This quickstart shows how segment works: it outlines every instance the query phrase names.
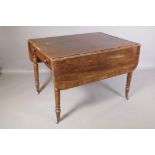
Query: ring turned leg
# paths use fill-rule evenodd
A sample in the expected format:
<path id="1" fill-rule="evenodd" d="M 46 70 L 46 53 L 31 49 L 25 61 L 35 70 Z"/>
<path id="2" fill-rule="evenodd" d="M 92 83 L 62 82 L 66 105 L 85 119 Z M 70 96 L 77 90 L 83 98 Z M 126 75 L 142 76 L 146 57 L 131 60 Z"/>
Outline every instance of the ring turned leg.
<path id="1" fill-rule="evenodd" d="M 132 72 L 131 72 L 127 74 L 127 79 L 125 93 L 126 98 L 128 101 L 128 95 L 129 93 L 131 80 L 132 76 Z"/>
<path id="2" fill-rule="evenodd" d="M 38 93 L 39 95 L 39 78 L 38 67 L 37 58 L 35 56 L 33 60 L 34 74 L 35 80 L 36 90 Z"/>
<path id="3" fill-rule="evenodd" d="M 56 88 L 55 88 L 54 92 L 55 90 L 55 100 L 56 108 L 55 109 L 56 113 L 57 123 L 59 123 L 60 119 L 60 111 L 61 113 L 60 104 L 60 90 Z"/>

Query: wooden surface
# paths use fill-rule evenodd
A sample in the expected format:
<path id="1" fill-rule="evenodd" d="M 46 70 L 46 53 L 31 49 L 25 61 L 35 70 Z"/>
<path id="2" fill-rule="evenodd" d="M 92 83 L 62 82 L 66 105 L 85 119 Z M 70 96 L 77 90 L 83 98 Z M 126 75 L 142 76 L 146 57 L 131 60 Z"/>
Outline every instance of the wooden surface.
<path id="1" fill-rule="evenodd" d="M 35 47 L 39 50 L 45 52 L 49 57 L 54 59 L 55 58 L 65 57 L 82 54 L 90 52 L 100 51 L 101 50 L 106 52 L 106 50 L 119 48 L 124 47 L 122 48 L 137 45 L 137 43 L 136 43 L 122 39 L 112 36 L 102 33 L 99 32 L 97 33 L 80 34 L 74 35 L 64 36 L 54 37 L 35 39 L 30 39 L 29 42 Z"/>
<path id="2" fill-rule="evenodd" d="M 119 50 L 106 53 L 103 52 L 86 55 L 79 56 L 63 59 L 58 60 L 53 62 L 53 66 L 54 80 L 55 86 L 60 89 L 64 89 L 71 88 L 77 86 L 94 81 L 104 79 L 125 73 L 131 72 L 131 71 L 135 69 L 138 63 L 139 52 L 137 47 L 134 47 L 130 48 L 126 48 Z"/>
<path id="3" fill-rule="evenodd" d="M 91 82 L 104 79 L 115 76 L 128 73 L 125 94 L 126 98 L 128 98 L 129 89 L 133 70 L 137 67 L 139 58 L 140 48 L 140 44 L 122 39 L 115 37 L 102 33 L 90 33 L 88 34 L 82 34 L 66 36 L 54 37 L 35 39 L 31 39 L 28 41 L 29 51 L 30 60 L 34 63 L 34 72 L 35 74 L 36 88 L 38 92 L 39 81 L 38 68 L 37 63 L 42 62 L 50 69 L 52 70 L 52 75 L 55 89 L 56 105 L 56 109 L 57 123 L 60 119 L 60 90 L 66 89 L 82 85 Z"/>

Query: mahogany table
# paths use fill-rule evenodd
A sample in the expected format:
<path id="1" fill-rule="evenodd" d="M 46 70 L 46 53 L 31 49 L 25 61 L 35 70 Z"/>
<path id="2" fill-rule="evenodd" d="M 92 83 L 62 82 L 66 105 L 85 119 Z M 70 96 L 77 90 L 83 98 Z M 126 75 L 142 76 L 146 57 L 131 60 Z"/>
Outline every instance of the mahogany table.
<path id="1" fill-rule="evenodd" d="M 92 33 L 82 34 L 63 36 L 44 38 L 34 39 L 29 39 L 28 42 L 30 60 L 33 62 L 34 69 L 35 83 L 37 92 L 39 93 L 39 82 L 38 63 L 42 62 L 52 71 L 52 75 L 54 86 L 55 96 L 56 112 L 57 124 L 60 119 L 60 90 L 62 90 L 82 85 L 91 82 L 104 79 L 123 74 L 127 73 L 127 79 L 125 91 L 125 95 L 127 99 L 133 70 L 136 68 L 138 63 L 140 50 L 140 44 L 122 39 L 99 32 L 97 33 Z"/>

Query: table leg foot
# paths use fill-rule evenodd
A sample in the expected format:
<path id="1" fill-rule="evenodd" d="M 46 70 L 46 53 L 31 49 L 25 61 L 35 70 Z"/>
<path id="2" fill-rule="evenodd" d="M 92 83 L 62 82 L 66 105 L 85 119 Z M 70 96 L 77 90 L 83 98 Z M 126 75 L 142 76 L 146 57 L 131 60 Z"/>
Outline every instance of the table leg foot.
<path id="1" fill-rule="evenodd" d="M 60 119 L 60 114 L 61 110 L 60 105 L 60 90 L 56 88 L 55 89 L 55 99 L 56 109 L 55 107 L 56 115 L 57 123 L 59 123 Z"/>
<path id="2" fill-rule="evenodd" d="M 129 99 L 128 94 L 129 96 L 130 85 L 132 76 L 132 72 L 131 72 L 127 74 L 127 80 L 126 85 L 125 94 L 127 101 Z"/>
<path id="3" fill-rule="evenodd" d="M 56 109 L 56 113 L 57 125 L 59 123 L 60 119 L 60 109 Z"/>

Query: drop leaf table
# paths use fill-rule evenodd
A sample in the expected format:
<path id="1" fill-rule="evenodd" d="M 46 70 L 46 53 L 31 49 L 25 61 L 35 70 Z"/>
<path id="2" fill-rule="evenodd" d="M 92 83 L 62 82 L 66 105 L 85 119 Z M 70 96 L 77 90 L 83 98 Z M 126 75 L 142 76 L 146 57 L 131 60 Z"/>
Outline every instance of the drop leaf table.
<path id="1" fill-rule="evenodd" d="M 33 63 L 34 71 L 35 83 L 37 92 L 39 93 L 39 82 L 38 63 L 44 63 L 52 72 L 52 77 L 54 85 L 56 112 L 57 124 L 60 120 L 60 90 L 64 90 L 70 88 L 78 86 L 95 81 L 100 80 L 127 73 L 127 79 L 125 91 L 125 95 L 127 99 L 133 70 L 136 68 L 138 63 L 140 50 L 140 44 L 119 38 L 106 34 L 99 32 L 95 33 L 79 34 L 74 35 L 62 36 L 44 38 L 32 39 L 28 39 L 29 55 L 30 59 Z"/>

